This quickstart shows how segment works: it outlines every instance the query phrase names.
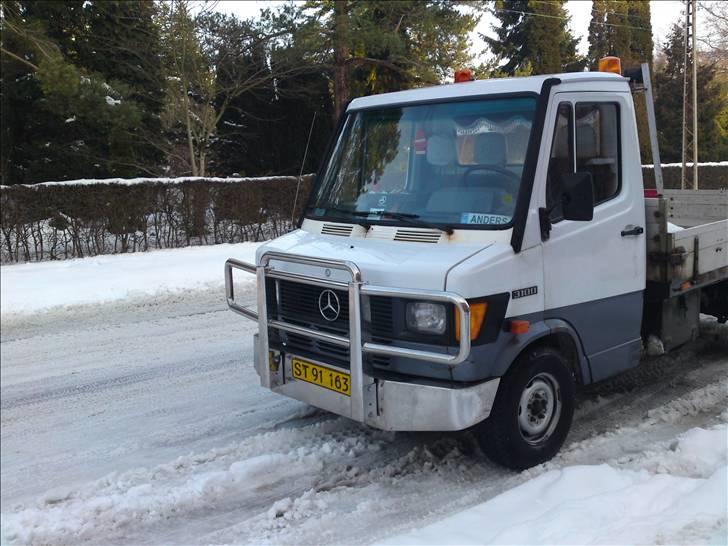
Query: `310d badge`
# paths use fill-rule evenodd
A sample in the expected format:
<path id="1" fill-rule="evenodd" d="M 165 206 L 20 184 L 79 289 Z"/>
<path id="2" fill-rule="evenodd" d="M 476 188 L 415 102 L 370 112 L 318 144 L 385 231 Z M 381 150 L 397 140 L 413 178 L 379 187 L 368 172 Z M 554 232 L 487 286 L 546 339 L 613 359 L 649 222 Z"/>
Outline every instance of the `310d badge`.
<path id="1" fill-rule="evenodd" d="M 513 299 L 516 299 L 537 294 L 538 288 L 537 286 L 530 287 L 514 290 L 511 294 Z"/>

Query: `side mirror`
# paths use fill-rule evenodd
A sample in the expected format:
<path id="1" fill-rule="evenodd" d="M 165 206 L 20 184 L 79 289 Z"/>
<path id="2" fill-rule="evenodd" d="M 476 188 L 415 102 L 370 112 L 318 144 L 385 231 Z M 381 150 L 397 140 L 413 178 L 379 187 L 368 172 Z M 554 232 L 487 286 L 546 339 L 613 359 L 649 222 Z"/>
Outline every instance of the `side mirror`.
<path id="1" fill-rule="evenodd" d="M 562 196 L 562 210 L 563 218 L 567 220 L 580 221 L 589 221 L 593 219 L 594 201 L 594 192 L 591 172 L 578 172 L 563 175 L 561 178 Z"/>

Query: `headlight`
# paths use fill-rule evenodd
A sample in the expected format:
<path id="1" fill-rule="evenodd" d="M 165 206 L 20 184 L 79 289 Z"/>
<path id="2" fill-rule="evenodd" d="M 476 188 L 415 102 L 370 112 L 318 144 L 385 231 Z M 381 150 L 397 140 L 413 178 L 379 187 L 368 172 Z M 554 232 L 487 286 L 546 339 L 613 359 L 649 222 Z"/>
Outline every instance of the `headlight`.
<path id="1" fill-rule="evenodd" d="M 443 304 L 427 302 L 413 302 L 406 305 L 406 324 L 408 329 L 412 331 L 433 334 L 444 334 L 446 329 L 447 317 L 446 308 Z"/>

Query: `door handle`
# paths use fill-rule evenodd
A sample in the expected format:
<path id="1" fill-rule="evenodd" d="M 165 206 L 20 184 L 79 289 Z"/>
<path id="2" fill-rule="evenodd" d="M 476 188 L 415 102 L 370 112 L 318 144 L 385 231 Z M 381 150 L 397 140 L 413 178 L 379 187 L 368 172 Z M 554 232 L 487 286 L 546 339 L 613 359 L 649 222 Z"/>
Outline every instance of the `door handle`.
<path id="1" fill-rule="evenodd" d="M 631 226 L 627 225 L 625 229 L 621 231 L 621 237 L 630 236 L 636 236 L 644 233 L 644 228 L 640 226 Z"/>

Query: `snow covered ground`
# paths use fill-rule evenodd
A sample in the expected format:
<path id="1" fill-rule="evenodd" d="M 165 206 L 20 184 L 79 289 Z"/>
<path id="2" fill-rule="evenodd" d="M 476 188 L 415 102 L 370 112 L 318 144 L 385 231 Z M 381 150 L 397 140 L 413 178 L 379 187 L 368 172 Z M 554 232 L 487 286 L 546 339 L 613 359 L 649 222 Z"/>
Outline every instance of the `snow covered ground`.
<path id="1" fill-rule="evenodd" d="M 0 295 L 3 315 L 30 313 L 57 307 L 95 304 L 121 300 L 147 300 L 151 297 L 161 297 L 223 286 L 223 265 L 226 259 L 231 257 L 254 262 L 256 249 L 261 243 L 241 243 L 191 247 L 139 253 L 111 255 L 49 262 L 20 264 L 2 267 L 0 278 Z M 250 276 L 250 283 L 255 280 Z"/>
<path id="2" fill-rule="evenodd" d="M 728 328 L 705 318 L 700 339 L 674 354 L 649 359 L 639 368 L 580 394 L 573 429 L 562 452 L 548 464 L 520 473 L 505 470 L 485 460 L 470 433 L 383 433 L 274 395 L 260 388 L 252 364 L 252 334 L 256 325 L 227 311 L 222 292 L 222 262 L 228 257 L 251 258 L 252 244 L 105 257 L 74 261 L 1 267 L 2 299 L 0 470 L 1 543 L 167 544 L 172 543 L 324 544 L 557 543 L 728 543 L 726 458 L 728 408 Z M 255 300 L 251 284 L 239 294 L 243 302 Z"/>

